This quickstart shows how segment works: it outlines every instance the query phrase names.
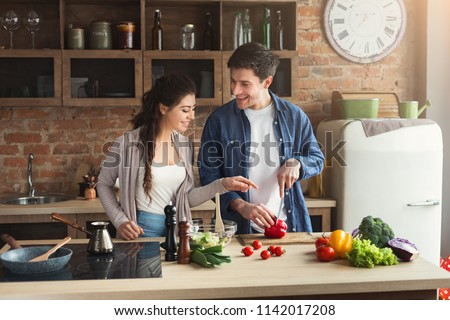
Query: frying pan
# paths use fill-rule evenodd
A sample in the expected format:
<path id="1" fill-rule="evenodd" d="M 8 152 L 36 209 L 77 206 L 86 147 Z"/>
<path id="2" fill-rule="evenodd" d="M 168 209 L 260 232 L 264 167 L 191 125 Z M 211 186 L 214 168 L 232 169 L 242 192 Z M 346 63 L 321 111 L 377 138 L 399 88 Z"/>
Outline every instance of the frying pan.
<path id="1" fill-rule="evenodd" d="M 45 253 L 54 246 L 33 246 L 31 247 L 20 248 L 8 251 L 0 255 L 0 260 L 5 268 L 7 268 L 10 272 L 20 274 L 40 274 L 53 272 L 62 269 L 69 261 L 72 255 L 72 250 L 64 247 L 60 248 L 47 260 L 36 262 L 29 262 L 29 260 Z"/>

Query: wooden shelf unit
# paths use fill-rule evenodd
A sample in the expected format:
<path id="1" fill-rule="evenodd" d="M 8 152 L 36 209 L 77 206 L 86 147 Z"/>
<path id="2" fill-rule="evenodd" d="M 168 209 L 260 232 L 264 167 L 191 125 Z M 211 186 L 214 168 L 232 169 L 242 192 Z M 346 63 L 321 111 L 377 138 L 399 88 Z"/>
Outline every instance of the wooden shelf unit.
<path id="1" fill-rule="evenodd" d="M 281 64 L 273 85 L 271 89 L 282 97 L 292 101 L 296 80 L 296 59 L 297 1 L 289 0 L 256 1 L 232 0 L 81 0 L 21 0 L 13 3 L 0 3 L 0 11 L 15 10 L 21 18 L 31 9 L 36 10 L 41 17 L 41 28 L 36 34 L 36 49 L 31 49 L 31 40 L 29 32 L 22 26 L 14 33 L 14 49 L 0 49 L 0 66 L 8 65 L 11 58 L 18 59 L 17 66 L 22 62 L 37 66 L 30 69 L 35 78 L 41 73 L 42 59 L 47 58 L 53 61 L 53 67 L 47 67 L 46 76 L 53 76 L 53 97 L 37 96 L 37 79 L 30 83 L 20 81 L 27 78 L 9 68 L 2 68 L 1 75 L 4 80 L 0 81 L 0 106 L 76 106 L 140 106 L 143 93 L 151 88 L 153 81 L 153 73 L 156 68 L 159 73 L 182 72 L 192 76 L 198 87 L 198 106 L 218 106 L 230 100 L 229 75 L 226 63 L 232 52 L 232 35 L 234 14 L 249 9 L 251 22 L 253 26 L 253 41 L 262 41 L 262 24 L 264 8 L 268 7 L 271 11 L 273 30 L 276 23 L 276 11 L 281 9 L 283 20 L 285 50 L 276 52 L 281 57 Z M 111 22 L 113 41 L 113 50 L 89 50 L 89 23 L 96 20 Z M 133 49 L 123 50 L 117 49 L 117 36 L 116 25 L 122 21 L 133 21 L 136 26 Z M 78 97 L 71 89 L 73 77 L 99 81 L 99 97 Z M 179 50 L 180 26 L 190 23 L 195 24 L 196 33 L 196 50 L 190 51 Z M 85 50 L 67 50 L 65 35 L 68 25 L 84 29 Z M 154 22 L 153 14 L 156 9 L 161 10 L 161 22 L 164 34 L 162 51 L 151 50 L 151 32 Z M 215 34 L 214 50 L 202 50 L 204 46 L 203 38 L 206 12 L 211 12 Z M 207 86 L 208 91 L 212 89 L 212 94 L 202 92 L 202 71 L 212 83 Z M 0 45 L 9 48 L 9 34 L 5 31 L 0 34 Z M 16 93 L 23 87 L 28 87 L 29 94 Z M 124 87 L 124 82 L 128 83 L 133 87 Z"/>

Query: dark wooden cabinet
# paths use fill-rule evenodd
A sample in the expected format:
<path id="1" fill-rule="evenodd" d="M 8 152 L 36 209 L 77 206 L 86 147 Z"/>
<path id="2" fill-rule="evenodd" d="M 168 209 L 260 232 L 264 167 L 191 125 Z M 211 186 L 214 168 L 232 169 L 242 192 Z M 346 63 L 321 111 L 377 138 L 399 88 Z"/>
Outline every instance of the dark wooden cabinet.
<path id="1" fill-rule="evenodd" d="M 262 26 L 264 7 L 272 11 L 272 30 L 276 29 L 276 10 L 282 10 L 285 50 L 276 52 L 281 57 L 281 63 L 271 89 L 280 96 L 289 100 L 293 98 L 296 79 L 296 59 L 297 1 L 275 0 L 271 1 L 201 0 L 91 0 L 23 0 L 0 3 L 0 12 L 14 9 L 21 18 L 30 10 L 36 10 L 41 18 L 40 29 L 36 34 L 36 49 L 31 49 L 31 35 L 23 25 L 14 33 L 14 49 L 9 49 L 9 33 L 4 29 L 0 34 L 0 44 L 5 48 L 0 50 L 0 106 L 105 106 L 140 106 L 143 93 L 151 88 L 155 78 L 161 75 L 176 72 L 182 72 L 191 76 L 197 84 L 197 106 L 218 106 L 230 100 L 229 75 L 226 63 L 233 50 L 233 22 L 235 13 L 249 9 L 253 31 L 253 40 L 262 42 Z M 92 21 L 108 21 L 111 25 L 112 50 L 91 50 L 89 40 L 89 26 Z M 115 26 L 124 21 L 131 21 L 136 25 L 132 49 L 117 49 L 118 32 Z M 67 50 L 66 30 L 70 27 L 84 29 L 85 50 Z M 155 9 L 161 10 L 161 23 L 163 30 L 163 51 L 151 50 L 152 32 Z M 195 28 L 196 50 L 180 50 L 180 27 L 186 24 L 193 24 Z M 212 17 L 214 36 L 213 50 L 203 50 L 207 11 Z"/>

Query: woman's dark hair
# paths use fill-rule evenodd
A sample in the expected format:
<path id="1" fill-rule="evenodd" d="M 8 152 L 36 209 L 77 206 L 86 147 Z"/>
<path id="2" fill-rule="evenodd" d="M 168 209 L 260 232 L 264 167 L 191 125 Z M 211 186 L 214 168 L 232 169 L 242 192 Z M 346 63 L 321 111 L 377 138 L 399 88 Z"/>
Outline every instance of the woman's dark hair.
<path id="1" fill-rule="evenodd" d="M 152 181 L 151 166 L 154 156 L 154 145 L 157 137 L 160 132 L 160 124 L 163 116 L 160 111 L 160 104 L 170 108 L 174 107 L 187 95 L 196 93 L 196 88 L 195 84 L 191 78 L 185 75 L 179 74 L 173 74 L 161 77 L 156 80 L 152 88 L 143 95 L 143 104 L 141 110 L 132 118 L 131 122 L 134 129 L 141 128 L 140 133 L 140 140 L 144 147 L 146 158 L 144 158 L 145 166 L 145 173 L 143 186 L 146 194 L 150 197 L 150 191 L 152 187 Z"/>
<path id="2" fill-rule="evenodd" d="M 237 48 L 227 62 L 227 67 L 237 69 L 243 68 L 246 69 L 252 69 L 261 82 L 269 76 L 274 76 L 280 61 L 278 56 L 261 44 L 256 42 L 250 42 L 252 43 L 247 43 Z"/>

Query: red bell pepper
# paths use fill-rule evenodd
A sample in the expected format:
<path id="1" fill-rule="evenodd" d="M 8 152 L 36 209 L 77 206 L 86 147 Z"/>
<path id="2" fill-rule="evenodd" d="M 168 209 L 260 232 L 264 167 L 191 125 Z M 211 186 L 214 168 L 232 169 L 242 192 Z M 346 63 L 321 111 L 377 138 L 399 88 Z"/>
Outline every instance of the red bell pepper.
<path id="1" fill-rule="evenodd" d="M 264 235 L 268 238 L 282 238 L 286 235 L 287 229 L 287 225 L 282 219 L 278 219 L 276 223 L 270 227 L 265 229 Z"/>

